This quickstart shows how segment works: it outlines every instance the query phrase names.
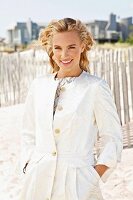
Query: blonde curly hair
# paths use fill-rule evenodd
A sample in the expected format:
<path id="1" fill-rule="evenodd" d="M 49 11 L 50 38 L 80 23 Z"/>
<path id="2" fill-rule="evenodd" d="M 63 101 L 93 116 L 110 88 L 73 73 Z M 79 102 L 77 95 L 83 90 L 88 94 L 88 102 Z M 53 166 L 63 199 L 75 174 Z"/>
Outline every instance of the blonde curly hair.
<path id="1" fill-rule="evenodd" d="M 78 33 L 81 40 L 85 45 L 85 48 L 83 52 L 81 53 L 80 62 L 79 64 L 81 69 L 89 72 L 90 74 L 89 62 L 87 54 L 88 51 L 90 50 L 94 43 L 94 41 L 90 33 L 87 29 L 86 25 L 81 22 L 80 20 L 76 20 L 71 18 L 63 18 L 65 19 L 56 20 L 52 20 L 47 27 L 41 30 L 39 36 L 39 41 L 41 44 L 41 45 L 46 51 L 50 59 L 50 63 L 53 69 L 53 73 L 58 71 L 59 69 L 59 67 L 55 62 L 52 57 L 53 57 L 52 42 L 52 37 L 54 33 L 64 32 L 69 31 L 75 31 Z"/>

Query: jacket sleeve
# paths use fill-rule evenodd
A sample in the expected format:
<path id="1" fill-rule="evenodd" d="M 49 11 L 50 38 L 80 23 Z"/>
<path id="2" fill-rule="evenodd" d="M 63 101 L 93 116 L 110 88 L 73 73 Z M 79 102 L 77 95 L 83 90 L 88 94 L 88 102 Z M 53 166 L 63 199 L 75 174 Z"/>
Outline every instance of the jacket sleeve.
<path id="1" fill-rule="evenodd" d="M 117 111 L 117 109 L 110 88 L 108 84 L 105 80 L 102 79 L 97 83 L 95 92 L 94 109 L 94 113 L 100 139 L 101 146 L 97 160 L 96 165 L 101 164 L 105 165 L 109 167 L 103 175 L 102 174 L 101 180 L 105 183 L 107 179 L 112 172 L 116 167 L 118 162 L 122 161 L 121 160 L 121 155 L 123 147 L 122 127 L 120 121 Z"/>
<path id="2" fill-rule="evenodd" d="M 24 106 L 24 109 L 22 121 L 21 139 L 21 149 L 20 158 L 21 156 L 20 162 L 20 166 L 22 171 L 26 164 L 27 163 L 28 163 L 32 154 L 34 150 L 35 144 L 35 114 L 34 99 L 35 83 L 35 79 L 31 84 L 27 94 Z"/>

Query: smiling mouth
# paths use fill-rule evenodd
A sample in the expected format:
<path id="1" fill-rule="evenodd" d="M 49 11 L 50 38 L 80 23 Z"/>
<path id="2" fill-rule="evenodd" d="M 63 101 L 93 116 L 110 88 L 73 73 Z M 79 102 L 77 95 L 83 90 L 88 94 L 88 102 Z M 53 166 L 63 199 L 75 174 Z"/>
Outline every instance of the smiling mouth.
<path id="1" fill-rule="evenodd" d="M 67 60 L 69 61 L 60 61 L 64 64 L 68 64 L 71 63 L 72 60 Z"/>

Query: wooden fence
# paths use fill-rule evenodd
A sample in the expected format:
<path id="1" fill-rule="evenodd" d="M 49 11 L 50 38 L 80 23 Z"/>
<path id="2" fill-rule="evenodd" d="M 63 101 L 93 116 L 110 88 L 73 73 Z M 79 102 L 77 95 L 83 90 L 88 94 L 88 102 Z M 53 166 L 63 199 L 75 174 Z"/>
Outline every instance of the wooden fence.
<path id="1" fill-rule="evenodd" d="M 123 137 L 124 147 L 133 147 L 133 48 L 128 48 L 106 49 L 95 49 L 90 56 L 91 58 L 91 63 L 90 68 L 92 69 L 92 73 L 97 75 L 101 77 L 107 81 L 110 86 L 114 99 L 120 119 L 123 129 Z"/>
<path id="2" fill-rule="evenodd" d="M 104 49 L 98 48 L 91 51 L 89 55 L 90 59 L 90 65 L 91 73 L 100 77 L 106 80 L 110 86 L 114 99 L 120 119 L 121 123 L 123 126 L 124 142 L 124 146 L 129 147 L 133 146 L 133 124 L 132 126 L 133 118 L 133 48 L 129 47 L 129 48 Z M 1 53 L 0 56 L 0 106 L 7 106 L 20 103 L 23 103 L 30 83 L 37 75 L 49 73 L 51 68 L 48 63 L 48 57 L 44 51 L 37 51 L 31 50 L 26 52 L 21 53 L 7 54 Z"/>
<path id="3" fill-rule="evenodd" d="M 21 103 L 24 101 L 29 85 L 34 78 L 38 75 L 47 73 L 49 71 L 48 60 L 46 53 L 41 51 L 40 52 L 36 52 L 33 50 L 29 50 L 31 51 L 20 52 L 22 53 L 5 54 L 1 53 L 0 56 L 0 107 L 5 106 L 13 105 L 16 104 Z"/>

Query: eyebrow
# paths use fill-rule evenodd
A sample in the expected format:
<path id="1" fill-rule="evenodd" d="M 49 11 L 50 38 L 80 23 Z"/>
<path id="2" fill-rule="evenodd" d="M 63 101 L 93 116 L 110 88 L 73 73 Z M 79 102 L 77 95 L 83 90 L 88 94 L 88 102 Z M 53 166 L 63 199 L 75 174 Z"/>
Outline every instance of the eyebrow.
<path id="1" fill-rule="evenodd" d="M 76 46 L 76 44 L 72 44 L 68 45 L 68 47 L 71 46 Z M 54 45 L 54 47 L 61 47 L 58 45 Z"/>

